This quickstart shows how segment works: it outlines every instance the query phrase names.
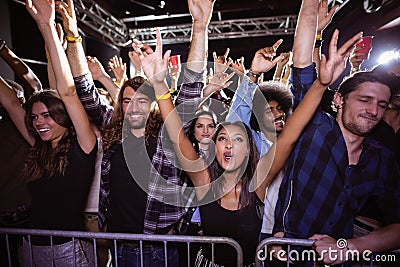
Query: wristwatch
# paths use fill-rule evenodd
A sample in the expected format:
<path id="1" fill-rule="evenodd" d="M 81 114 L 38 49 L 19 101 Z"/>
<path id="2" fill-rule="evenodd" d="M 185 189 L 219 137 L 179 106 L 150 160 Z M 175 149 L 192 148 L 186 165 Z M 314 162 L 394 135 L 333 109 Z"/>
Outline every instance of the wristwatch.
<path id="1" fill-rule="evenodd" d="M 255 74 L 250 68 L 247 73 L 247 75 L 249 75 L 253 77 L 254 79 L 255 77 L 255 81 L 256 83 L 261 75 L 261 73 L 259 74 Z"/>

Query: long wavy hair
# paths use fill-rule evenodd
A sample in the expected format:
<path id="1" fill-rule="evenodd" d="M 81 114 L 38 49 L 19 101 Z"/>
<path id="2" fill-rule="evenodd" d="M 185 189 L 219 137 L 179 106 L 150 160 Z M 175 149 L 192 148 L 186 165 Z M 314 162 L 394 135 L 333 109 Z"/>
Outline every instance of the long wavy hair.
<path id="1" fill-rule="evenodd" d="M 254 194 L 250 194 L 250 184 L 256 169 L 258 161 L 259 155 L 251 131 L 247 125 L 240 121 L 234 122 L 223 122 L 218 125 L 213 137 L 214 144 L 216 143 L 219 132 L 225 127 L 231 125 L 238 126 L 247 135 L 248 139 L 248 158 L 246 163 L 246 159 L 242 166 L 242 171 L 243 175 L 241 177 L 237 177 L 237 182 L 242 181 L 242 184 L 239 199 L 238 205 L 238 209 L 245 207 L 251 203 L 254 199 Z M 213 183 L 212 189 L 215 195 L 222 196 L 223 190 L 223 185 L 224 179 L 219 179 L 223 174 L 225 170 L 221 166 L 218 162 L 216 158 L 214 158 L 214 161 L 210 164 L 208 168 L 210 176 L 212 182 L 217 180 L 222 182 Z M 215 149 L 215 147 L 211 145 L 211 149 Z M 216 153 L 214 151 L 210 153 Z"/>
<path id="2" fill-rule="evenodd" d="M 127 127 L 123 127 L 124 119 L 125 121 L 124 114 L 122 107 L 123 105 L 123 94 L 127 87 L 131 87 L 135 92 L 139 92 L 148 96 L 151 101 L 155 101 L 156 100 L 154 89 L 146 79 L 140 76 L 136 76 L 125 81 L 120 90 L 118 96 L 117 100 L 114 105 L 114 111 L 112 117 L 111 123 L 105 127 L 102 135 L 103 147 L 104 151 L 106 151 L 113 145 L 119 142 L 128 135 L 128 131 Z M 162 124 L 162 118 L 160 113 L 155 104 L 153 107 L 149 115 L 145 128 L 145 134 L 146 142 L 148 142 L 148 137 L 152 136 L 156 137 L 160 128 Z"/>
<path id="3" fill-rule="evenodd" d="M 24 177 L 28 182 L 36 180 L 46 175 L 52 176 L 57 173 L 64 174 L 68 164 L 68 154 L 70 149 L 71 139 L 76 134 L 64 104 L 55 90 L 48 89 L 32 95 L 26 103 L 25 108 L 26 112 L 25 117 L 25 123 L 29 133 L 35 140 L 35 144 L 28 152 L 28 157 L 23 172 Z M 33 125 L 32 112 L 33 103 L 41 102 L 47 107 L 50 117 L 59 125 L 67 129 L 66 133 L 64 135 L 60 140 L 55 148 L 52 148 L 51 141 L 42 141 L 39 135 Z"/>

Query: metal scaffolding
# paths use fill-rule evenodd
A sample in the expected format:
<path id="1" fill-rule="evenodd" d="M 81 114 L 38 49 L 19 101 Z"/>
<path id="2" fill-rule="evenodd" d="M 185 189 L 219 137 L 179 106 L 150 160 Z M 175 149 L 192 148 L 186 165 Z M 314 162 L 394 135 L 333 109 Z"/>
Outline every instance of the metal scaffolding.
<path id="1" fill-rule="evenodd" d="M 297 15 L 289 15 L 285 16 L 281 16 L 241 19 L 218 21 L 211 21 L 209 28 L 209 40 L 212 40 L 253 37 L 276 35 L 290 35 L 294 34 L 297 21 Z M 161 32 L 164 44 L 172 44 L 189 42 L 191 34 L 191 24 L 185 24 L 173 26 L 159 27 Z M 131 38 L 137 38 L 151 45 L 155 45 L 155 28 L 141 28 L 137 29 L 131 29 L 129 30 Z"/>
<path id="2" fill-rule="evenodd" d="M 111 43 L 118 46 L 125 46 L 129 40 L 129 32 L 127 26 L 122 22 L 97 4 L 96 4 L 94 0 L 74 0 L 76 10 L 77 14 L 77 19 L 83 24 L 110 40 Z"/>
<path id="3" fill-rule="evenodd" d="M 140 17 L 126 18 L 122 20 L 115 17 L 110 13 L 101 7 L 93 0 L 74 0 L 78 21 L 101 35 L 114 45 L 122 47 L 129 45 L 133 37 L 145 41 L 151 45 L 155 45 L 155 33 L 154 28 L 133 28 L 129 29 L 123 21 L 134 21 Z M 216 40 L 230 38 L 242 38 L 263 36 L 276 35 L 290 35 L 294 34 L 297 21 L 297 15 L 288 15 L 284 16 L 279 16 L 239 19 L 215 21 L 211 22 L 209 28 L 209 40 Z M 191 24 L 183 24 L 179 25 L 159 27 L 161 31 L 163 39 L 163 43 L 168 44 L 184 43 L 190 41 L 191 31 Z M 329 0 L 329 6 L 331 7 L 336 4 L 340 5 L 339 9 L 346 4 L 349 0 Z M 25 4 L 20 0 L 13 0 L 18 3 Z M 178 14 L 177 16 L 191 15 L 189 14 Z M 153 15 L 152 19 L 155 19 Z"/>

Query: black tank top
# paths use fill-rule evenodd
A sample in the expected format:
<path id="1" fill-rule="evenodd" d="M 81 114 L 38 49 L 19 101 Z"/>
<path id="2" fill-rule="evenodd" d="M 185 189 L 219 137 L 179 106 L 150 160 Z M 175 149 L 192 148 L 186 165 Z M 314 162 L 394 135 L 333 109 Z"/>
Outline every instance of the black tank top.
<path id="1" fill-rule="evenodd" d="M 259 242 L 259 233 L 260 235 L 262 221 L 257 212 L 257 205 L 262 205 L 257 196 L 254 193 L 253 200 L 249 205 L 238 210 L 228 210 L 224 208 L 216 201 L 200 206 L 200 212 L 203 231 L 205 236 L 209 236 L 230 237 L 237 241 L 241 246 L 243 251 L 244 265 L 247 265 L 253 263 L 255 258 L 256 248 Z M 225 266 L 237 266 L 236 261 L 237 256 L 236 251 L 231 245 L 215 245 L 214 262 L 217 264 Z M 203 255 L 209 259 L 211 259 L 211 246 L 203 246 Z M 208 195 L 212 193 L 210 189 L 204 199 L 208 199 Z"/>

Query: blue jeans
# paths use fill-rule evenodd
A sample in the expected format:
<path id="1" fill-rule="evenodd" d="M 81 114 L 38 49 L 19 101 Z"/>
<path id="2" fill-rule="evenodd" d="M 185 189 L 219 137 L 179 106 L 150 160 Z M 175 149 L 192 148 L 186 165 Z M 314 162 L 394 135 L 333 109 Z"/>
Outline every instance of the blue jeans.
<path id="1" fill-rule="evenodd" d="M 117 258 L 119 267 L 132 267 L 141 266 L 141 260 L 140 249 L 139 247 L 121 244 L 117 245 Z M 143 246 L 143 267 L 165 267 L 165 260 L 164 249 L 163 245 L 154 245 L 150 246 Z M 179 266 L 179 257 L 177 249 L 175 246 L 168 245 L 167 248 L 167 266 L 172 267 Z M 113 263 L 115 260 L 115 252 L 113 247 L 112 251 Z"/>

